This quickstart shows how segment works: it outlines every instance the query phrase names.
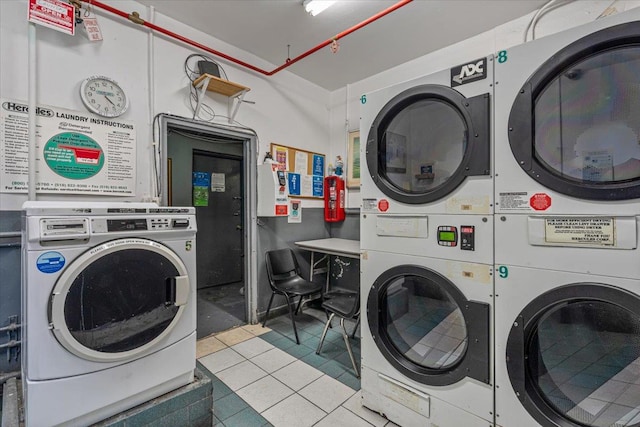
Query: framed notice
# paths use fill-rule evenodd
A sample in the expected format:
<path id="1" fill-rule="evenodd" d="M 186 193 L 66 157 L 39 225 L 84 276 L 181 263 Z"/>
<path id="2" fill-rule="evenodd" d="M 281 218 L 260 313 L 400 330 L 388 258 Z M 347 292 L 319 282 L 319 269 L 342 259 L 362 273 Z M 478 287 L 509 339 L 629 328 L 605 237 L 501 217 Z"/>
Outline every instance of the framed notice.
<path id="1" fill-rule="evenodd" d="M 353 132 L 349 132 L 347 162 L 347 188 L 360 188 L 360 134 L 358 130 Z"/>
<path id="2" fill-rule="evenodd" d="M 325 155 L 301 149 L 280 145 L 272 142 L 270 148 L 273 159 L 279 164 L 279 169 L 287 172 L 287 180 L 289 188 L 289 194 L 301 198 L 306 198 L 319 199 L 323 198 L 323 184 L 325 173 Z"/>

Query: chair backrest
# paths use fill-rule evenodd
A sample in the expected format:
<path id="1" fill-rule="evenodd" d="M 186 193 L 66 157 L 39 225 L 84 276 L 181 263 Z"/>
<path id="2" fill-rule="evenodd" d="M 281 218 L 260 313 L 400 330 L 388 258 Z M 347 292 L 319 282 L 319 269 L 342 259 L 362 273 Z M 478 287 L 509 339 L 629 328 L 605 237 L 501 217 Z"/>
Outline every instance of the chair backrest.
<path id="1" fill-rule="evenodd" d="M 359 291 L 355 293 L 355 298 L 354 304 L 352 309 L 347 317 L 348 318 L 353 318 L 357 315 L 359 314 L 360 308 L 360 291 Z"/>
<path id="2" fill-rule="evenodd" d="M 266 266 L 270 284 L 272 287 L 277 286 L 278 281 L 287 279 L 293 276 L 299 275 L 299 266 L 296 258 L 292 250 L 288 248 L 276 250 L 267 251 L 265 255 L 266 262 Z"/>

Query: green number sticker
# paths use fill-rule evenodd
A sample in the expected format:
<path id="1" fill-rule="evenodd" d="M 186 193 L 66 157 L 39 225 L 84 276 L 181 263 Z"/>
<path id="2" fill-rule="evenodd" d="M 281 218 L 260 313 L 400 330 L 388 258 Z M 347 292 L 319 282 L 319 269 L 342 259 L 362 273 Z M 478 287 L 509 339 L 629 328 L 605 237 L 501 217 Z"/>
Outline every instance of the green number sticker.
<path id="1" fill-rule="evenodd" d="M 499 63 L 503 63 L 507 61 L 508 57 L 507 56 L 507 51 L 505 50 L 501 50 L 503 51 L 498 52 L 498 61 Z"/>
<path id="2" fill-rule="evenodd" d="M 500 266 L 498 269 L 499 274 L 501 278 L 507 278 L 509 274 L 508 267 L 506 266 Z"/>
<path id="3" fill-rule="evenodd" d="M 360 99 L 360 100 L 362 104 L 366 104 L 367 100 L 366 95 L 362 95 Z"/>

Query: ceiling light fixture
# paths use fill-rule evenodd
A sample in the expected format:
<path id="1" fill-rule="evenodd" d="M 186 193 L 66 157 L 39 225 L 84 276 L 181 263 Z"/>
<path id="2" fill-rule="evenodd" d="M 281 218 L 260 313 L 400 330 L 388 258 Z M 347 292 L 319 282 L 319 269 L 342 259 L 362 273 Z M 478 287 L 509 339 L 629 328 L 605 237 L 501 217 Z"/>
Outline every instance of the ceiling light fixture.
<path id="1" fill-rule="evenodd" d="M 338 1 L 336 0 L 304 0 L 303 3 L 305 10 L 313 16 L 317 15 Z"/>

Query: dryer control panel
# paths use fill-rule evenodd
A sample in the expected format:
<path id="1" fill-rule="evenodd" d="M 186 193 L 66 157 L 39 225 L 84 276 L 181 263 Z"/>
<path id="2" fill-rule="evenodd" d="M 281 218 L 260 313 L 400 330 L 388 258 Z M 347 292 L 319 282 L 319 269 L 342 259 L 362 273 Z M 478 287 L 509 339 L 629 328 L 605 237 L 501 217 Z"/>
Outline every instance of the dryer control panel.
<path id="1" fill-rule="evenodd" d="M 440 246 L 456 247 L 460 242 L 460 249 L 462 250 L 475 251 L 475 226 L 471 225 L 462 225 L 459 227 L 460 231 L 458 234 L 458 227 L 454 226 L 445 226 L 437 226 L 437 241 Z"/>

